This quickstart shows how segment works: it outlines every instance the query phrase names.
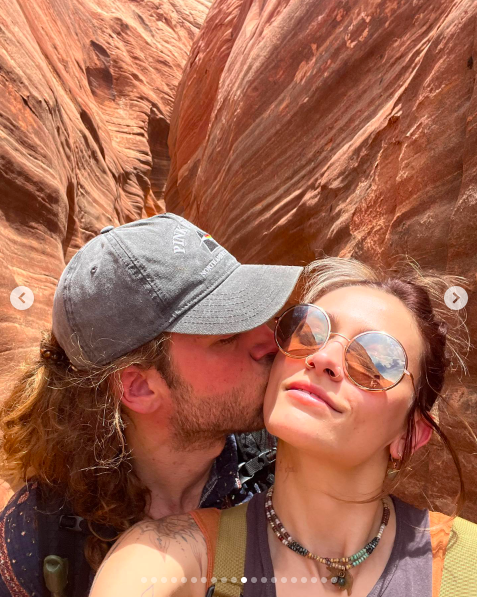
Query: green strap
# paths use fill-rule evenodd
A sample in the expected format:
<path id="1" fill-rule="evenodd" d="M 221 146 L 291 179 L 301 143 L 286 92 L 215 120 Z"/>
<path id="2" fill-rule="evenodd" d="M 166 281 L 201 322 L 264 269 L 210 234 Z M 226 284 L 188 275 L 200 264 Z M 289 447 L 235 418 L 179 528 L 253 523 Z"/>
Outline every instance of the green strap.
<path id="1" fill-rule="evenodd" d="M 248 502 L 221 512 L 219 527 L 212 582 L 215 584 L 214 597 L 240 597 L 243 585 L 241 580 L 244 575 L 247 531 L 246 516 Z"/>
<path id="2" fill-rule="evenodd" d="M 476 597 L 477 593 L 477 525 L 459 517 L 454 521 L 446 552 L 440 593 L 438 597 Z"/>

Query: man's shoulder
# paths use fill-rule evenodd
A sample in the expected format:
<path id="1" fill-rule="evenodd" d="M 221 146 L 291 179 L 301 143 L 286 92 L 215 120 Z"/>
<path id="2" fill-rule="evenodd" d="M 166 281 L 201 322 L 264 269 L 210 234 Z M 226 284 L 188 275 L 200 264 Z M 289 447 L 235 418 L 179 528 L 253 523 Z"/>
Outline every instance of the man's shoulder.
<path id="1" fill-rule="evenodd" d="M 88 534 L 86 521 L 74 515 L 70 505 L 65 496 L 57 489 L 43 485 L 34 480 L 27 484 L 14 494 L 0 514 L 0 558 L 2 562 L 0 569 L 0 597 L 12 595 L 39 597 L 47 593 L 43 577 L 43 563 L 46 556 L 55 555 L 68 559 L 68 579 L 69 595 L 86 595 L 92 572 L 84 553 L 84 542 Z"/>
<path id="2" fill-rule="evenodd" d="M 25 501 L 35 499 L 36 491 L 38 484 L 36 481 L 31 481 L 26 483 L 10 497 L 8 501 L 4 507 L 0 512 L 2 516 L 6 513 L 7 509 L 10 509 L 19 503 L 24 503 Z"/>
<path id="3" fill-rule="evenodd" d="M 135 524 L 122 535 L 108 552 L 95 578 L 91 591 L 91 597 L 120 597 L 135 594 L 145 594 L 149 588 L 143 584 L 142 578 L 160 577 L 166 579 L 167 585 L 179 578 L 200 578 L 207 575 L 207 548 L 206 539 L 191 513 L 170 515 L 158 520 L 144 520 Z M 164 594 L 187 594 L 177 590 L 177 586 L 172 585 L 163 587 Z M 190 585 L 188 595 L 195 596 L 203 593 L 200 586 Z"/>
<path id="4" fill-rule="evenodd" d="M 38 529 L 36 515 L 38 505 L 37 482 L 28 483 L 14 494 L 0 513 L 0 551 L 2 562 L 0 569 L 0 596 L 17 595 L 33 595 L 38 596 L 42 595 L 41 567 L 39 563 L 39 552 Z"/>
<path id="5" fill-rule="evenodd" d="M 7 535 L 10 530 L 25 527 L 32 529 L 33 527 L 35 514 L 38 507 L 38 482 L 32 482 L 26 484 L 16 492 L 11 497 L 3 509 L 0 513 L 0 524 L 2 529 Z"/>
<path id="6" fill-rule="evenodd" d="M 112 554 L 117 546 L 125 541 L 134 542 L 148 542 L 160 551 L 163 544 L 165 545 L 172 541 L 176 541 L 179 543 L 187 543 L 191 540 L 196 541 L 202 539 L 202 534 L 199 527 L 196 522 L 193 514 L 199 510 L 178 514 L 172 514 L 156 520 L 152 520 L 148 519 L 138 522 L 125 532 L 108 553 L 108 557 Z"/>

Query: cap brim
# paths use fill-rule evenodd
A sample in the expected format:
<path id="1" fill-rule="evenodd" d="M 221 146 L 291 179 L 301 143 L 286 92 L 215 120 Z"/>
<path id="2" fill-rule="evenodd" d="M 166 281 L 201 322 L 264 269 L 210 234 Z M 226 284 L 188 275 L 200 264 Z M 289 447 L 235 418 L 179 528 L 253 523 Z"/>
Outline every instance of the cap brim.
<path id="1" fill-rule="evenodd" d="M 212 335 L 233 334 L 247 331 L 261 325 L 271 319 L 285 304 L 296 284 L 303 268 L 294 266 L 254 265 L 240 265 L 225 281 L 201 301 L 171 324 L 165 331 L 185 334 Z"/>

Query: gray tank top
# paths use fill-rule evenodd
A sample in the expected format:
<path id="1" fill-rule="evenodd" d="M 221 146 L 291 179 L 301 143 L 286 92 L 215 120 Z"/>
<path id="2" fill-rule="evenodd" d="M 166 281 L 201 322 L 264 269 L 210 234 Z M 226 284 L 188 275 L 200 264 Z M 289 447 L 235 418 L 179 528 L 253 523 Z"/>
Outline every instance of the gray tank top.
<path id="1" fill-rule="evenodd" d="M 367 597 L 407 597 L 414 595 L 421 597 L 432 597 L 432 549 L 429 531 L 422 530 L 430 527 L 428 511 L 418 509 L 392 496 L 396 514 L 396 534 L 393 548 L 385 569 Z M 250 500 L 247 512 L 247 539 L 245 569 L 245 576 L 248 580 L 244 586 L 243 597 L 276 597 L 275 583 L 271 580 L 274 574 L 267 534 L 267 521 L 265 513 L 265 493 L 257 494 Z"/>

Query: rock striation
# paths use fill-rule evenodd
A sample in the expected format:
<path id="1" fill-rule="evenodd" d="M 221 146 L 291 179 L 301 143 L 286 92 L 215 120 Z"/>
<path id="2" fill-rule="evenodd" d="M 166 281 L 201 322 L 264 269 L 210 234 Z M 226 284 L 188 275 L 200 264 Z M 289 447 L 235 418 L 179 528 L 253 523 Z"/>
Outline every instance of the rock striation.
<path id="1" fill-rule="evenodd" d="M 92 0 L 0 0 L 0 231 L 0 326 L 1 348 L 0 360 L 1 398 L 18 372 L 16 367 L 39 338 L 39 329 L 50 324 L 50 315 L 55 286 L 65 265 L 76 251 L 108 224 L 116 225 L 164 211 L 163 193 L 169 168 L 167 140 L 174 96 L 189 50 L 210 6 L 210 0 L 103 0 L 99 3 Z M 36 297 L 30 310 L 18 311 L 10 305 L 10 292 L 18 286 L 28 286 Z"/>

